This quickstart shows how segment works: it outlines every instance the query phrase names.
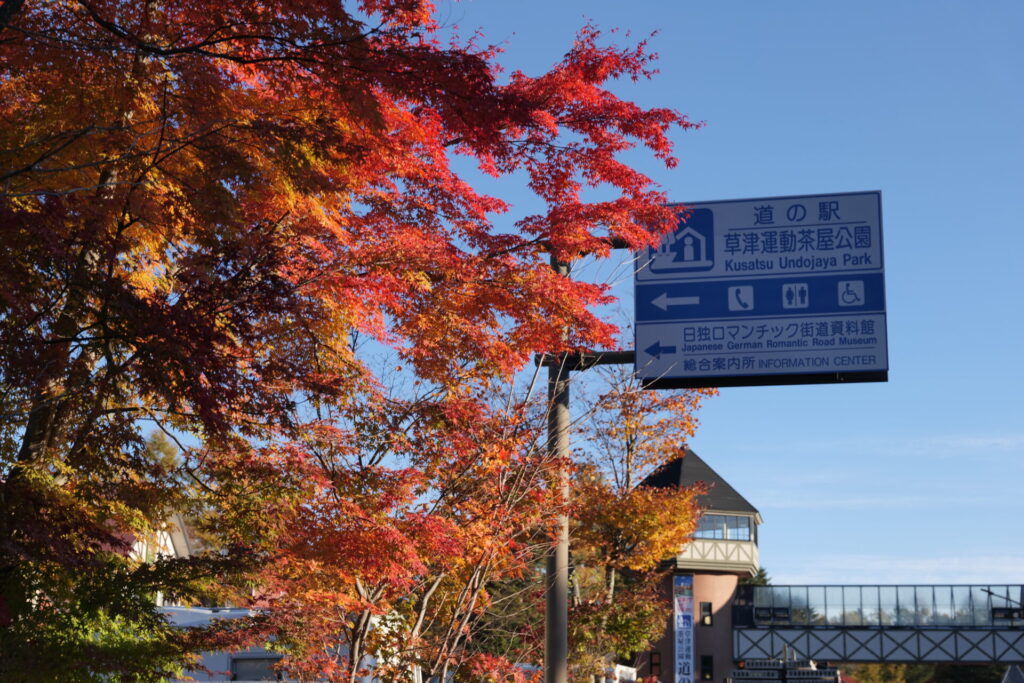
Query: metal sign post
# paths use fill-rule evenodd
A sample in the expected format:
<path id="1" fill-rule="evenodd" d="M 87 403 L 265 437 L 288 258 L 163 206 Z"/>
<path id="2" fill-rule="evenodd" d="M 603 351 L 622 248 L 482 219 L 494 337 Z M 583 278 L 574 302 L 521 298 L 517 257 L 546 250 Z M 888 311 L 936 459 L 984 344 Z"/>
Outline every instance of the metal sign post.
<path id="1" fill-rule="evenodd" d="M 561 513 L 556 520 L 558 537 L 546 559 L 545 651 L 544 666 L 545 683 L 566 683 L 568 672 L 569 520 L 567 514 Z M 570 457 L 570 417 L 569 406 L 570 372 L 583 370 L 597 365 L 634 363 L 633 351 L 615 352 L 544 354 L 537 357 L 535 362 L 548 367 L 548 423 L 547 446 L 550 455 L 564 461 Z M 559 494 L 563 504 L 569 501 L 569 473 L 564 467 L 559 470 Z M 551 257 L 551 266 L 560 276 L 569 277 L 570 264 Z M 622 248 L 621 244 L 612 243 L 612 248 Z"/>
<path id="2" fill-rule="evenodd" d="M 545 663 L 544 671 L 545 683 L 566 683 L 568 666 L 568 587 L 569 521 L 564 509 L 557 517 L 558 537 L 546 560 Z M 570 416 L 569 411 L 569 369 L 565 363 L 553 363 L 548 368 L 548 451 L 552 457 L 563 460 L 569 457 Z M 568 502 L 569 490 L 569 474 L 565 467 L 561 466 L 558 473 L 559 479 L 558 485 L 560 498 L 563 505 Z M 569 277 L 569 264 L 552 260 L 552 267 L 562 276 Z"/>
<path id="3" fill-rule="evenodd" d="M 569 522 L 567 514 L 560 514 L 557 519 L 558 539 L 546 558 L 545 656 L 544 663 L 545 683 L 566 683 L 568 667 L 568 590 Z M 548 367 L 549 414 L 548 419 L 548 449 L 553 458 L 566 459 L 570 454 L 570 423 L 569 402 L 570 372 L 584 370 L 597 365 L 634 364 L 635 354 L 631 351 L 543 355 L 537 358 L 537 362 Z M 567 501 L 569 494 L 568 472 L 564 468 L 559 472 L 559 488 L 563 503 Z M 556 267 L 562 275 L 568 275 L 568 265 L 558 263 Z"/>

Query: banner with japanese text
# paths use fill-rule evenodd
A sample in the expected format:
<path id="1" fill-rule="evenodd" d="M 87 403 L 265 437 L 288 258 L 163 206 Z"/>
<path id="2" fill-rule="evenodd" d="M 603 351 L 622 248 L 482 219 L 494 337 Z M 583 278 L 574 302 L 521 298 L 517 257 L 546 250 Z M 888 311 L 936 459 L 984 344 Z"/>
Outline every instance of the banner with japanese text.
<path id="1" fill-rule="evenodd" d="M 693 576 L 674 576 L 673 581 L 674 640 L 675 658 L 675 683 L 694 683 L 694 632 L 693 627 L 694 611 Z"/>

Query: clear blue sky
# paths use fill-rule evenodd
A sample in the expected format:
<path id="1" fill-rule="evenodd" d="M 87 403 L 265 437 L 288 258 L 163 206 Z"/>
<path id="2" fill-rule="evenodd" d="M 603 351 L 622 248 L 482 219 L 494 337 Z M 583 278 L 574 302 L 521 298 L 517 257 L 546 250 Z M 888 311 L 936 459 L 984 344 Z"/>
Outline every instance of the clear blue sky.
<path id="1" fill-rule="evenodd" d="M 882 190 L 891 380 L 875 384 L 725 389 L 704 408 L 694 448 L 761 511 L 765 520 L 760 539 L 762 563 L 777 583 L 1024 583 L 1024 400 L 1024 110 L 1024 1 L 916 0 L 725 2 L 570 0 L 468 0 L 440 3 L 441 17 L 466 33 L 480 27 L 488 42 L 504 43 L 507 66 L 535 74 L 559 59 L 584 21 L 632 32 L 634 40 L 658 30 L 650 45 L 660 56 L 660 75 L 652 83 L 623 83 L 616 91 L 647 106 L 669 106 L 708 123 L 703 130 L 677 135 L 680 168 L 670 171 L 636 156 L 675 202 L 873 190 Z M 521 211 L 531 206 L 528 197 L 510 196 Z M 623 287 L 623 309 L 632 310 L 629 287 Z"/>

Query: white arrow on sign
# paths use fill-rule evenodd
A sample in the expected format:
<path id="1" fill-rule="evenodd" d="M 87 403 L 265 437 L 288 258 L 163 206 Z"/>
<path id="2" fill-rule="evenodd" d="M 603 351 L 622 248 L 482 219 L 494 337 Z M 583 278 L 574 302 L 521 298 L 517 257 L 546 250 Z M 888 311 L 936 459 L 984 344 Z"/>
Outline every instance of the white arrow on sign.
<path id="1" fill-rule="evenodd" d="M 670 297 L 667 293 L 663 293 L 653 300 L 651 304 L 666 312 L 669 306 L 698 305 L 700 302 L 700 296 L 678 297 Z"/>

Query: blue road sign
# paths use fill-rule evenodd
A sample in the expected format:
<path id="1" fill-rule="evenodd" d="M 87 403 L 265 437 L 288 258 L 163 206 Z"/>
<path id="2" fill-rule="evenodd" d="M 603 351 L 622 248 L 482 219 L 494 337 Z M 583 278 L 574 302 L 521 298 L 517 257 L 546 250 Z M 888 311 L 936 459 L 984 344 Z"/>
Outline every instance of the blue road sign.
<path id="1" fill-rule="evenodd" d="M 888 369 L 880 192 L 866 192 L 695 203 L 680 211 L 678 227 L 657 246 L 638 253 L 635 286 L 636 373 L 648 386 L 669 387 L 852 381 L 885 381 Z"/>

